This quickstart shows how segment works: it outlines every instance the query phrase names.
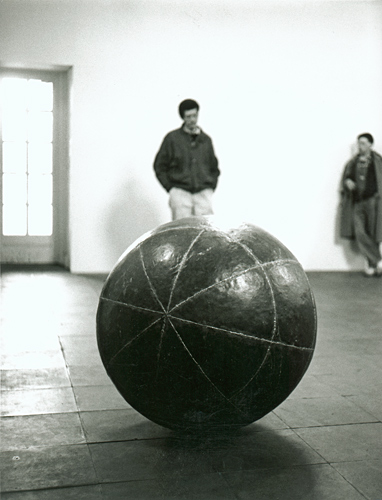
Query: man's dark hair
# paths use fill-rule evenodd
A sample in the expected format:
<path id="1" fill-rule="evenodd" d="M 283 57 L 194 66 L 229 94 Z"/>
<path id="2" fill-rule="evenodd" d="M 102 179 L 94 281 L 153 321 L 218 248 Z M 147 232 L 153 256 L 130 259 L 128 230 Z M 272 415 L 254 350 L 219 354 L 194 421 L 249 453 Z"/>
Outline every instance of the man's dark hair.
<path id="1" fill-rule="evenodd" d="M 374 143 L 374 139 L 373 136 L 369 133 L 363 133 L 359 135 L 358 135 L 357 139 L 365 138 L 372 144 Z"/>
<path id="2" fill-rule="evenodd" d="M 186 99 L 181 102 L 179 106 L 179 113 L 182 119 L 184 118 L 184 112 L 189 110 L 196 109 L 199 111 L 199 104 L 194 100 L 190 99 Z"/>

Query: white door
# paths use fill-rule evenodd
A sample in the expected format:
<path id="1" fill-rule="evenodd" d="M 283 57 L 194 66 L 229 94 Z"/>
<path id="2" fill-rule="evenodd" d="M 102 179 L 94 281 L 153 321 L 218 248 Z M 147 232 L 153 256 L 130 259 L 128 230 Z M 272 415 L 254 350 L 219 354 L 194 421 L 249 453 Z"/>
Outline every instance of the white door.
<path id="1" fill-rule="evenodd" d="M 17 71 L 3 70 L 1 74 L 0 87 L 1 113 L 1 184 L 1 262 L 6 263 L 54 263 L 67 259 L 67 248 L 56 248 L 66 244 L 67 237 L 62 237 L 63 227 L 67 227 L 63 215 L 67 213 L 67 196 L 58 195 L 68 189 L 61 184 L 67 182 L 68 176 L 61 171 L 65 166 L 62 161 L 64 156 L 62 141 L 65 124 L 60 112 L 62 100 L 57 92 L 61 89 L 60 78 L 55 72 Z"/>

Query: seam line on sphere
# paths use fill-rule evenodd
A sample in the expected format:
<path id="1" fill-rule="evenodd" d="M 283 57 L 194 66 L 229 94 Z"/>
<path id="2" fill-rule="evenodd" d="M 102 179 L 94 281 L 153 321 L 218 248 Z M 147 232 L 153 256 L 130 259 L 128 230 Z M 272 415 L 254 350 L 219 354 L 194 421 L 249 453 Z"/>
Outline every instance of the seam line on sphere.
<path id="1" fill-rule="evenodd" d="M 159 366 L 161 353 L 163 340 L 167 321 L 167 317 L 163 316 L 162 319 L 163 322 L 161 328 L 159 344 L 158 348 L 157 363 L 156 379 L 158 380 L 159 374 Z"/>
<path id="2" fill-rule="evenodd" d="M 144 261 L 141 247 L 139 250 L 142 267 L 147 280 L 150 288 L 154 297 L 157 301 L 161 308 L 164 313 L 166 313 L 166 311 L 156 292 L 156 291 L 148 275 L 146 267 Z"/>
<path id="3" fill-rule="evenodd" d="M 270 344 L 279 345 L 290 348 L 300 350 L 306 350 L 311 351 L 314 349 L 309 347 L 297 346 L 283 342 L 270 339 L 266 339 L 255 336 L 242 332 L 233 331 L 228 329 L 223 328 L 210 325 L 204 324 L 199 323 L 172 315 L 168 315 L 169 318 L 174 319 L 179 321 L 196 325 L 203 328 L 207 328 L 228 333 L 232 334 L 236 336 L 240 336 L 251 339 Z"/>
<path id="4" fill-rule="evenodd" d="M 264 270 L 264 274 L 271 290 L 272 297 L 274 300 L 274 295 L 272 287 L 269 279 L 265 271 L 264 267 L 273 264 L 292 262 L 295 263 L 296 261 L 290 259 L 280 260 L 271 261 L 265 264 L 259 263 L 246 269 L 236 273 L 234 273 L 228 277 L 216 282 L 209 286 L 202 289 L 178 303 L 172 309 L 168 311 L 170 313 L 183 305 L 194 298 L 215 287 L 223 283 L 242 276 L 247 273 L 254 270 L 259 269 Z"/>
<path id="5" fill-rule="evenodd" d="M 194 229 L 192 230 L 200 231 L 201 228 L 196 226 L 181 226 L 179 227 L 167 228 L 167 229 L 156 232 L 153 233 L 153 236 L 160 235 L 170 232 L 176 231 L 187 230 Z M 202 230 L 204 231 L 208 228 L 204 227 L 203 228 Z"/>
<path id="6" fill-rule="evenodd" d="M 108 363 L 110 365 L 121 353 L 123 351 L 131 345 L 131 344 L 145 333 L 153 326 L 160 321 L 163 316 L 162 316 L 151 323 L 134 337 L 120 348 L 113 356 Z"/>
<path id="7" fill-rule="evenodd" d="M 266 352 L 262 361 L 260 365 L 257 369 L 256 371 L 244 385 L 233 394 L 232 394 L 230 398 L 231 400 L 243 391 L 257 376 L 260 372 L 264 365 L 270 353 L 271 345 L 273 344 L 269 344 Z"/>
<path id="8" fill-rule="evenodd" d="M 169 228 L 162 231 L 154 232 L 149 233 L 146 238 L 141 241 L 135 246 L 132 249 L 132 251 L 138 251 L 146 242 L 149 237 L 152 236 L 160 235 L 169 232 L 176 231 L 188 229 L 192 229 L 199 230 L 200 228 L 192 226 L 181 226 L 183 227 Z"/>
<path id="9" fill-rule="evenodd" d="M 224 279 L 214 283 L 211 285 L 202 289 L 190 296 L 180 302 L 172 308 L 169 312 L 170 313 L 183 305 L 194 298 L 221 284 L 244 275 L 245 274 L 253 270 L 259 269 L 261 266 L 256 265 L 249 268 L 236 273 L 234 273 L 228 277 Z"/>
<path id="10" fill-rule="evenodd" d="M 233 403 L 213 382 L 208 376 L 200 365 L 197 361 L 193 356 L 191 352 L 185 343 L 175 327 L 171 321 L 170 319 L 169 322 L 171 325 L 178 338 L 182 344 L 184 348 L 189 355 L 192 360 L 196 365 L 199 369 L 203 375 L 213 387 L 224 399 L 226 401 L 232 406 L 239 412 L 243 415 L 247 417 L 246 413 L 244 412 Z"/>
<path id="11" fill-rule="evenodd" d="M 263 267 L 264 273 L 270 289 L 271 293 L 273 309 L 273 322 L 272 341 L 276 335 L 277 329 L 277 312 L 275 296 L 271 281 L 266 271 Z M 263 266 L 263 265 L 258 258 L 251 249 L 241 242 L 237 241 L 233 238 L 228 238 L 233 242 L 237 244 L 243 248 L 245 252 L 249 255 L 254 259 L 256 263 L 260 263 Z"/>
<path id="12" fill-rule="evenodd" d="M 317 314 L 317 310 L 316 303 L 312 288 L 311 288 L 309 283 L 310 290 L 310 294 L 312 302 L 314 315 L 315 326 L 316 332 L 317 330 L 317 320 L 318 322 Z"/>
<path id="13" fill-rule="evenodd" d="M 119 305 L 136 310 L 147 312 L 149 312 L 163 315 L 163 311 L 156 311 L 152 309 L 142 307 L 131 304 L 126 303 L 112 299 L 104 297 L 99 298 L 104 301 L 110 302 Z"/>
<path id="14" fill-rule="evenodd" d="M 258 257 L 252 252 L 253 251 L 240 241 L 232 237 L 227 234 L 223 235 L 232 243 L 237 245 L 241 247 L 255 262 L 263 271 L 270 290 L 272 302 L 273 310 L 273 327 L 271 335 L 271 342 L 276 343 L 274 340 L 277 330 L 277 313 L 275 296 L 271 281 L 264 267 L 264 263 L 262 263 Z M 266 353 L 261 366 L 264 366 L 266 360 L 269 355 L 270 350 L 268 349 Z M 259 371 L 258 369 L 255 376 L 258 376 Z"/>
<path id="15" fill-rule="evenodd" d="M 278 259 L 276 260 L 270 261 L 263 263 L 262 264 L 263 267 L 267 267 L 268 265 L 282 263 L 291 263 L 296 264 L 299 266 L 301 266 L 301 264 L 297 261 L 293 259 Z"/>
<path id="16" fill-rule="evenodd" d="M 231 396 L 234 397 L 241 392 L 257 377 L 264 366 L 271 352 L 271 345 L 281 345 L 296 349 L 296 347 L 286 343 L 282 342 L 278 327 L 277 307 L 273 287 L 271 281 L 265 269 L 264 268 L 271 264 L 284 263 L 292 263 L 296 264 L 300 267 L 302 266 L 297 260 L 293 259 L 277 259 L 277 260 L 268 262 L 263 264 L 264 274 L 265 274 L 268 284 L 270 288 L 274 310 L 274 322 L 271 341 L 273 341 L 269 345 L 262 361 L 260 365 L 256 371 L 242 388 Z M 256 260 L 254 261 L 259 261 L 259 260 L 249 247 L 241 242 L 240 241 L 240 246 Z M 313 350 L 310 348 L 302 347 L 298 347 L 299 350 L 307 350 L 311 352 Z M 279 341 L 275 341 L 276 334 L 278 334 Z"/>
<path id="17" fill-rule="evenodd" d="M 195 244 L 197 241 L 205 231 L 205 229 L 203 229 L 203 230 L 199 232 L 197 236 L 193 239 L 188 248 L 184 254 L 181 261 L 179 265 L 178 271 L 174 279 L 170 293 L 167 307 L 167 311 L 168 311 L 170 306 L 173 294 L 178 280 L 181 272 L 184 267 L 192 248 Z"/>

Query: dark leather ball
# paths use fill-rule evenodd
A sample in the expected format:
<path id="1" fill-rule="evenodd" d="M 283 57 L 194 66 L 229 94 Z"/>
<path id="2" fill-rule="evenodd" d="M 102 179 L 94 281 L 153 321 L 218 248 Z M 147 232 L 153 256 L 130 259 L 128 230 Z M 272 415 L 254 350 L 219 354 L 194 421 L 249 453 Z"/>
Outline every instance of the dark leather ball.
<path id="1" fill-rule="evenodd" d="M 124 253 L 108 277 L 101 293 L 97 315 L 97 337 L 100 354 L 108 375 L 127 402 L 148 419 L 171 429 L 193 430 L 240 427 L 259 419 L 279 405 L 295 388 L 303 376 L 313 356 L 317 328 L 315 303 L 305 271 L 289 250 L 275 238 L 260 228 L 246 223 L 223 228 L 211 217 L 193 217 L 165 224 L 142 237 Z"/>

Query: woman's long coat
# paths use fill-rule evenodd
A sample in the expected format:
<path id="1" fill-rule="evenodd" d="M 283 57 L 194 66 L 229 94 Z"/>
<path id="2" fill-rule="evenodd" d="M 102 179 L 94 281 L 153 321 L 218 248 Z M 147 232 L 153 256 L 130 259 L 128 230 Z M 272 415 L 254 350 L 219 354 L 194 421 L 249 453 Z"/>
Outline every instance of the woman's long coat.
<path id="1" fill-rule="evenodd" d="M 353 195 L 346 187 L 344 182 L 357 161 L 359 155 L 356 155 L 346 164 L 342 178 L 341 185 L 341 208 L 340 231 L 341 238 L 354 239 L 354 223 L 353 214 L 354 206 Z M 382 157 L 377 153 L 373 151 L 372 154 L 376 172 L 377 182 L 377 217 L 374 237 L 375 241 L 382 242 Z"/>

